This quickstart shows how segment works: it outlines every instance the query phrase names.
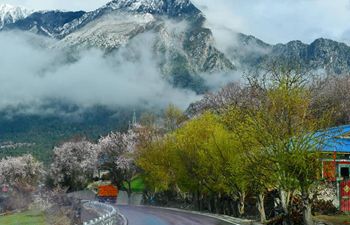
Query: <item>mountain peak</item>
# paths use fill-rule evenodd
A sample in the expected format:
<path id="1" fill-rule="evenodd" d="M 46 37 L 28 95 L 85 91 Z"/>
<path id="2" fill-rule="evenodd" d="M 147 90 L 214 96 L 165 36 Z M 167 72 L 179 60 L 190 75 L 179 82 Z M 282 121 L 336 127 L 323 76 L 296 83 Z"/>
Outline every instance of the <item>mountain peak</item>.
<path id="1" fill-rule="evenodd" d="M 32 13 L 33 12 L 23 7 L 8 5 L 10 4 L 0 4 L 0 29 L 5 25 L 9 23 L 13 23 L 18 20 L 22 19 L 26 17 Z"/>
<path id="2" fill-rule="evenodd" d="M 120 9 L 129 11 L 133 12 L 144 13 L 156 14 L 161 15 L 166 15 L 170 16 L 175 17 L 181 16 L 185 14 L 191 14 L 201 12 L 188 0 L 114 0 L 106 4 L 105 8 L 109 8 L 113 10 L 117 10 Z"/>

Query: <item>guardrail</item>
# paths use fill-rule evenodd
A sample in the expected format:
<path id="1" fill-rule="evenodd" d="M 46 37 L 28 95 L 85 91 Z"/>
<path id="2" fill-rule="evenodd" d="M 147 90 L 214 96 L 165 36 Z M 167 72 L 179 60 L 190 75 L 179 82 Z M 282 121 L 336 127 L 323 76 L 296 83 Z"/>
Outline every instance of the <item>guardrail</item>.
<path id="1" fill-rule="evenodd" d="M 93 201 L 89 201 L 84 204 L 84 206 L 93 209 L 100 214 L 101 214 L 101 216 L 92 220 L 83 223 L 83 225 L 127 225 L 127 222 L 125 217 L 119 213 L 119 211 L 114 207 L 110 205 Z"/>

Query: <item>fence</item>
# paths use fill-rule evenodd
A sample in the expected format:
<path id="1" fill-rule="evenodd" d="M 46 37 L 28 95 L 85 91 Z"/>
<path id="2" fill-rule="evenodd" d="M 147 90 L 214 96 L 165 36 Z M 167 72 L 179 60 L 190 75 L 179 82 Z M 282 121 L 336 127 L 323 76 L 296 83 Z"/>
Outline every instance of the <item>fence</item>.
<path id="1" fill-rule="evenodd" d="M 91 220 L 87 222 L 84 222 L 83 225 L 127 225 L 127 221 L 125 217 L 119 213 L 119 211 L 114 207 L 110 205 L 93 201 L 89 201 L 83 205 L 86 207 L 95 210 L 98 214 L 102 215 L 99 217 Z"/>

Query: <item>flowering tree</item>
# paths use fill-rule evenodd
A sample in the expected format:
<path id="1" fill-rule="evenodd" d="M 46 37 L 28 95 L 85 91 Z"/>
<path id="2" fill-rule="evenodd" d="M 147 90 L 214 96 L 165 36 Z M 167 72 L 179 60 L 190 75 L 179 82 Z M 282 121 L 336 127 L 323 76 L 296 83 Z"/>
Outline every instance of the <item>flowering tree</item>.
<path id="1" fill-rule="evenodd" d="M 196 102 L 191 104 L 187 110 L 186 113 L 191 117 L 201 114 L 207 111 L 213 111 L 218 112 L 223 110 L 230 106 L 235 105 L 242 105 L 246 104 L 253 99 L 253 93 L 249 89 L 245 87 L 242 84 L 235 82 L 226 85 L 222 89 L 215 93 L 209 93 L 205 95 L 202 99 Z"/>
<path id="2" fill-rule="evenodd" d="M 42 163 L 38 162 L 32 155 L 26 155 L 19 157 L 11 157 L 5 158 L 0 160 L 0 185 L 8 185 L 14 188 L 22 190 L 23 189 L 30 188 L 30 189 L 38 185 L 40 179 L 44 173 L 43 167 Z"/>
<path id="3" fill-rule="evenodd" d="M 69 191 L 79 190 L 85 187 L 88 183 L 93 177 L 93 173 L 97 165 L 99 150 L 97 145 L 93 144 L 86 140 L 83 140 L 75 142 L 67 142 L 58 147 L 54 147 L 54 153 L 53 162 L 51 165 L 51 177 L 53 184 L 58 186 L 67 187 Z"/>
<path id="4" fill-rule="evenodd" d="M 131 188 L 131 184 L 132 178 L 136 175 L 137 171 L 137 167 L 134 160 L 134 155 L 137 144 L 138 137 L 137 133 L 130 129 L 127 133 L 113 132 L 104 137 L 100 139 L 98 144 L 101 151 L 101 163 L 100 167 L 106 169 L 110 171 L 110 177 L 113 184 L 117 185 L 119 189 L 123 188 L 124 181 L 127 185 L 127 190 L 129 200 L 132 192 Z"/>
<path id="5" fill-rule="evenodd" d="M 11 191 L 10 192 L 10 198 L 7 198 L 3 205 L 2 204 L 3 209 L 8 210 L 21 209 L 27 207 L 32 201 L 32 197 L 31 193 L 38 187 L 40 181 L 43 176 L 44 172 L 42 163 L 38 162 L 32 155 L 26 155 L 19 157 L 11 157 L 5 158 L 0 160 L 0 187 L 9 187 Z"/>

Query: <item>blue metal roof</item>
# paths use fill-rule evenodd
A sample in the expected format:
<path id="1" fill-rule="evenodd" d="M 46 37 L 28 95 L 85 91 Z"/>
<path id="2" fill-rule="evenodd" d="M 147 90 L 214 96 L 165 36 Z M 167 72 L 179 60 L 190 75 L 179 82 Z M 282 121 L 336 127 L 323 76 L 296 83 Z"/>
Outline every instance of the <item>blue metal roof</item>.
<path id="1" fill-rule="evenodd" d="M 347 125 L 343 126 L 331 128 L 322 133 L 327 135 L 322 151 L 327 152 L 334 152 L 334 151 L 342 153 L 350 153 L 350 125 Z"/>

